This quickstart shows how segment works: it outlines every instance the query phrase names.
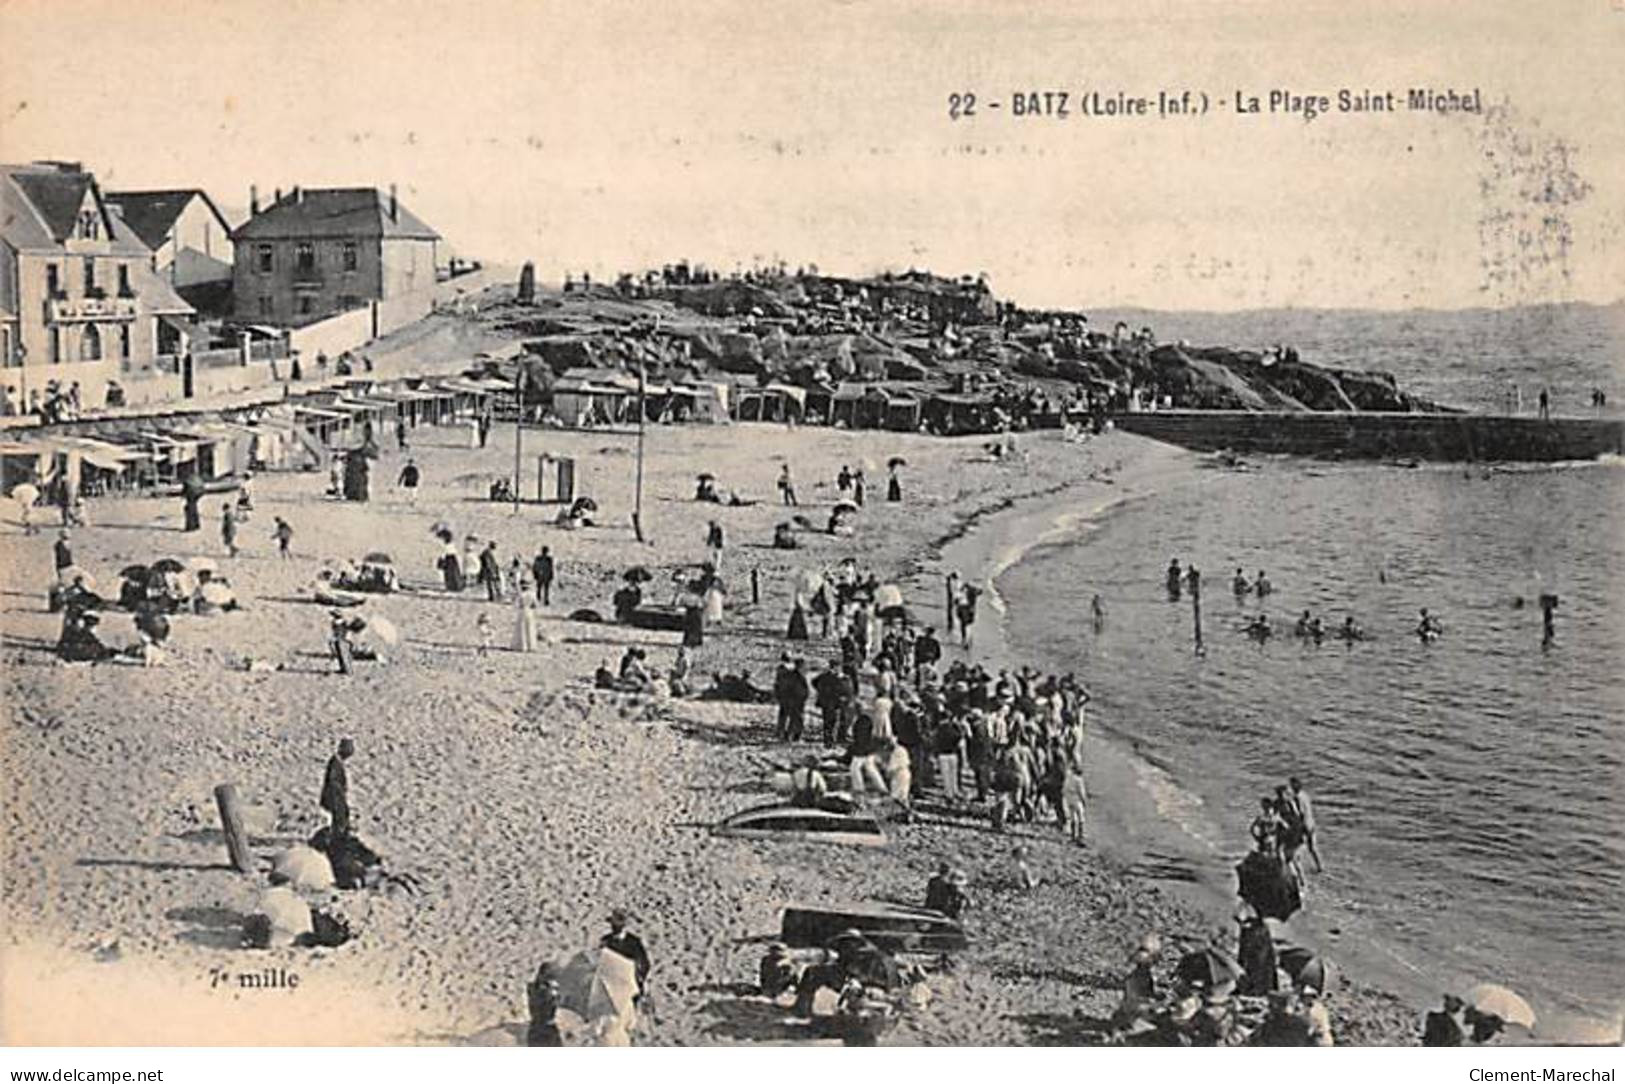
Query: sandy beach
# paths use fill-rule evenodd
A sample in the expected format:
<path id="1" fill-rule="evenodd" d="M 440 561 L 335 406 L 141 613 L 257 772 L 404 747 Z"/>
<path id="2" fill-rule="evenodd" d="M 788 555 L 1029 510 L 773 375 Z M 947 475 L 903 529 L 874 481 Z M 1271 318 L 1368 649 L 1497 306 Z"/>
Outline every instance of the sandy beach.
<path id="1" fill-rule="evenodd" d="M 567 620 L 578 606 L 606 611 L 622 570 L 637 563 L 654 568 L 656 600 L 671 568 L 703 559 L 707 519 L 724 525 L 729 611 L 695 659 L 700 676 L 746 668 L 764 685 L 782 648 L 795 575 L 851 557 L 904 585 L 911 606 L 940 630 L 942 574 L 951 567 L 983 584 L 1054 524 L 1058 505 L 1081 518 L 1191 476 L 1188 454 L 1118 433 L 1076 445 L 1055 434 L 1023 436 L 1021 462 L 993 461 L 976 440 L 754 425 L 651 429 L 645 479 L 646 546 L 630 531 L 635 441 L 628 433 L 525 431 L 527 487 L 541 452 L 577 458 L 577 489 L 600 502 L 599 527 L 570 532 L 551 525 L 556 506 L 490 504 L 485 485 L 513 469 L 514 427 L 499 424 L 487 449 L 470 450 L 465 429 L 416 429 L 411 446 L 425 479 L 414 505 L 392 483 L 405 457 L 391 446 L 376 465 L 370 504 L 324 498 L 325 474 L 259 475 L 242 557 L 225 558 L 218 527 L 221 497 L 206 502 L 204 531 L 183 534 L 179 499 L 98 500 L 72 542 L 78 559 L 112 591 L 123 564 L 199 554 L 215 556 L 245 605 L 239 614 L 176 618 L 167 667 L 62 666 L 49 651 L 60 621 L 44 609 L 54 531 L 26 539 L 12 521 L 1 538 L 5 685 L 3 906 L 6 934 L 0 1027 L 8 1043 L 511 1043 L 523 1040 L 524 986 L 540 961 L 594 942 L 612 905 L 627 907 L 656 964 L 638 1044 L 790 1042 L 809 1036 L 783 1009 L 743 995 L 786 901 L 918 900 L 936 863 L 950 857 L 970 874 L 972 947 L 933 981 L 930 1007 L 906 1015 L 889 1042 L 1003 1044 L 1074 1042 L 1115 1004 L 1128 950 L 1151 929 L 1175 946 L 1227 924 L 1228 911 L 1127 876 L 1122 839 L 1073 846 L 1049 823 L 993 834 L 983 820 L 925 815 L 878 850 L 718 839 L 707 826 L 767 794 L 762 764 L 795 755 L 773 738 L 773 708 L 607 693 L 591 687 L 592 669 L 639 642 L 662 671 L 675 655 L 679 635 Z M 359 831 L 421 890 L 338 893 L 359 938 L 336 949 L 238 950 L 239 928 L 262 880 L 229 869 L 210 790 L 233 781 L 253 808 L 250 829 L 260 855 L 305 838 L 326 821 L 317 804 L 323 762 L 345 734 L 359 746 L 349 769 Z M 550 545 L 560 572 L 536 653 L 506 651 L 514 607 L 441 591 L 431 524 L 497 541 L 502 564 Z M 365 604 L 400 627 L 405 642 L 347 678 L 333 673 L 326 647 L 327 611 L 307 591 L 322 562 L 378 549 L 391 553 L 406 590 Z M 822 524 L 841 463 L 878 463 L 905 456 L 903 504 L 871 499 L 852 539 L 805 533 L 801 550 L 771 549 L 780 463 L 792 464 L 805 515 Z M 1339 1044 L 1412 1042 L 1417 1009 L 1349 975 L 1330 1000 Z M 1119 750 L 1089 758 L 1091 817 L 1108 835 L 1135 821 L 1110 810 L 1134 788 Z M 691 501 L 696 468 L 761 503 L 736 509 Z M 243 990 L 219 977 L 271 968 L 298 975 L 297 988 Z M 1002 659 L 995 596 L 970 655 Z M 293 560 L 279 561 L 270 534 L 273 515 L 294 525 Z M 1020 889 L 1011 850 L 1027 844 L 1042 884 Z M 480 656 L 475 621 L 488 611 L 499 650 Z M 837 649 L 817 639 L 805 646 L 818 659 Z M 275 669 L 243 671 L 245 656 Z M 754 567 L 763 599 L 749 602 Z"/>

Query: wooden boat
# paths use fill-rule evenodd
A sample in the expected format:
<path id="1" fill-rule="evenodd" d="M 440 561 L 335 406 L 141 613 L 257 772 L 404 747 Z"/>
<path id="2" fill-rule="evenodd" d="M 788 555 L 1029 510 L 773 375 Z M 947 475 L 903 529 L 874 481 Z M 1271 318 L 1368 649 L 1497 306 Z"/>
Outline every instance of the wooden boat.
<path id="1" fill-rule="evenodd" d="M 826 808 L 805 807 L 784 803 L 776 803 L 743 810 L 728 817 L 713 829 L 714 834 L 741 838 L 809 842 L 825 842 L 869 846 L 884 846 L 888 841 L 876 818 L 863 813 L 838 811 Z"/>
<path id="2" fill-rule="evenodd" d="M 939 953 L 967 948 L 968 939 L 962 924 L 936 911 L 892 903 L 855 903 L 847 905 L 790 905 L 785 908 L 781 922 L 781 940 L 791 947 L 822 947 L 843 931 L 856 930 L 878 947 L 889 952 Z"/>

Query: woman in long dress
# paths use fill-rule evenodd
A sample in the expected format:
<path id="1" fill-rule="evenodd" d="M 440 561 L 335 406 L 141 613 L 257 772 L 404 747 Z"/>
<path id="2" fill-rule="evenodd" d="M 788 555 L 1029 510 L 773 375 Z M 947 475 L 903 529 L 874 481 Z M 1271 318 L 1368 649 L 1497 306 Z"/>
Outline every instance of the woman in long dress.
<path id="1" fill-rule="evenodd" d="M 534 651 L 537 645 L 537 614 L 534 597 L 526 591 L 520 590 L 515 592 L 515 619 L 514 650 L 526 653 Z"/>

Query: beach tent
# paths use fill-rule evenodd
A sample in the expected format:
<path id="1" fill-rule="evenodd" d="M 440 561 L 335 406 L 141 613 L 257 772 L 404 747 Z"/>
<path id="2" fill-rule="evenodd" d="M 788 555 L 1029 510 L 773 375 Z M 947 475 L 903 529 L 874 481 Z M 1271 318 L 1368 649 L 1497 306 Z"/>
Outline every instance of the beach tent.
<path id="1" fill-rule="evenodd" d="M 680 397 L 685 400 L 686 420 L 716 424 L 729 422 L 730 385 L 711 381 L 671 386 L 672 397 Z"/>
<path id="2" fill-rule="evenodd" d="M 589 423 L 608 424 L 621 420 L 626 412 L 628 397 L 636 394 L 614 384 L 569 378 L 560 378 L 553 390 L 553 411 L 569 426 L 580 426 Z"/>

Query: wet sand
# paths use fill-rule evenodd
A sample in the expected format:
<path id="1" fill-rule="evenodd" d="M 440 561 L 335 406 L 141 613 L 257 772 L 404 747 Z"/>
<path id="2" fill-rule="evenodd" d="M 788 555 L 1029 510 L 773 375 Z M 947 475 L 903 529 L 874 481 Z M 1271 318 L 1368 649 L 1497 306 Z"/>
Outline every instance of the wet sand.
<path id="1" fill-rule="evenodd" d="M 882 850 L 717 839 L 705 827 L 767 796 L 761 764 L 794 755 L 772 738 L 773 708 L 628 696 L 591 689 L 591 670 L 638 641 L 662 671 L 674 657 L 678 636 L 565 620 L 577 606 L 606 611 L 622 570 L 635 563 L 657 569 L 652 598 L 669 589 L 665 568 L 702 559 L 708 518 L 725 526 L 729 613 L 696 659 L 700 677 L 745 666 L 765 685 L 781 649 L 794 576 L 849 556 L 899 579 L 922 618 L 941 627 L 941 573 L 950 563 L 986 580 L 1010 542 L 1071 499 L 1082 514 L 1127 492 L 1148 492 L 1189 468 L 1184 454 L 1119 433 L 1079 446 L 1051 434 L 1023 437 L 1024 463 L 992 462 L 978 440 L 746 425 L 650 430 L 643 516 L 653 546 L 639 545 L 629 528 L 635 444 L 629 434 L 525 432 L 526 488 L 534 486 L 536 454 L 575 455 L 579 490 L 600 501 L 599 527 L 572 533 L 550 525 L 556 505 L 494 505 L 483 499 L 488 480 L 512 471 L 513 427 L 499 425 L 487 450 L 469 450 L 465 429 L 417 429 L 412 447 L 426 476 L 415 507 L 391 484 L 404 458 L 391 447 L 376 466 L 371 504 L 324 499 L 325 474 L 260 475 L 243 557 L 224 559 L 218 533 L 220 497 L 205 503 L 205 530 L 182 534 L 179 500 L 96 500 L 74 550 L 110 591 L 123 564 L 204 553 L 217 557 L 247 607 L 241 614 L 177 618 L 168 667 L 64 667 L 45 651 L 59 624 L 43 607 L 53 533 L 25 539 L 11 522 L 0 539 L 5 580 L 4 911 L 7 942 L 0 1019 L 8 1043 L 513 1042 L 522 1031 L 524 984 L 541 960 L 592 943 L 610 906 L 627 905 L 656 962 L 640 1045 L 806 1040 L 784 1010 L 742 995 L 785 901 L 918 900 L 937 861 L 953 859 L 971 876 L 973 947 L 933 983 L 935 1001 L 902 1020 L 892 1042 L 988 1044 L 1080 1041 L 1085 1020 L 1110 1012 L 1129 948 L 1151 928 L 1171 942 L 1204 937 L 1226 915 L 1127 873 L 1105 836 L 1077 848 L 1046 824 L 994 835 L 982 821 L 927 812 Z M 231 947 L 258 880 L 228 870 L 210 795 L 214 783 L 234 781 L 250 804 L 258 853 L 304 838 L 326 820 L 317 808 L 323 762 L 340 736 L 356 738 L 351 795 L 361 833 L 423 890 L 340 894 L 360 938 L 336 949 L 245 951 Z M 510 641 L 513 606 L 440 592 L 430 525 L 440 519 L 498 545 L 503 562 L 551 545 L 561 568 L 538 652 L 477 654 L 476 615 L 488 611 L 500 648 Z M 366 604 L 402 629 L 406 642 L 347 679 L 330 673 L 325 610 L 305 590 L 324 560 L 389 550 L 408 590 Z M 870 460 L 870 500 L 852 540 L 804 533 L 802 550 L 772 550 L 780 461 L 791 461 L 806 516 L 823 525 L 839 464 Z M 1415 1033 L 1414 1008 L 1353 983 L 1331 1001 L 1340 1042 L 1402 1042 Z M 1096 824 L 1135 826 L 1126 766 L 1102 743 L 1089 777 Z M 690 500 L 699 468 L 762 504 L 729 509 Z M 272 968 L 298 974 L 297 989 L 234 989 L 217 976 Z M 1017 887 L 1011 851 L 1024 842 L 1043 883 L 1030 893 Z M 904 504 L 884 502 L 884 462 L 906 456 Z M 278 561 L 269 535 L 274 514 L 294 524 L 294 560 Z M 971 653 L 995 658 L 1000 640 L 987 606 Z M 266 673 L 233 669 L 247 655 L 282 668 Z M 762 604 L 750 605 L 750 568 L 761 575 Z M 821 658 L 835 646 L 815 640 L 803 648 Z"/>

